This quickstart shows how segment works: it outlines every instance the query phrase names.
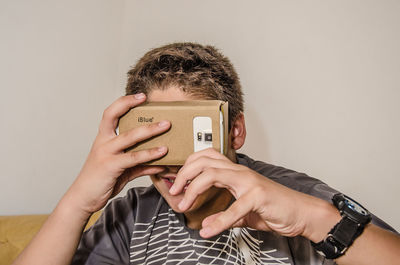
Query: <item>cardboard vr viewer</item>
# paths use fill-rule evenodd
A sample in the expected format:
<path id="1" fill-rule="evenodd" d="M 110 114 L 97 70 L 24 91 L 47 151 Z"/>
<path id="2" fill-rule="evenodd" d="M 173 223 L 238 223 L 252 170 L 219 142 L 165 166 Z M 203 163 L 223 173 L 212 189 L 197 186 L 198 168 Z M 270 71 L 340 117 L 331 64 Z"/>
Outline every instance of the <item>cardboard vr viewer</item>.
<path id="1" fill-rule="evenodd" d="M 141 142 L 126 150 L 127 152 L 136 151 L 162 146 L 168 146 L 168 153 L 161 158 L 149 162 L 144 164 L 151 165 L 183 165 L 188 156 L 195 152 L 212 147 L 221 153 L 226 155 L 228 144 L 228 102 L 216 100 L 197 100 L 193 101 L 152 102 L 144 103 L 132 109 L 119 119 L 119 133 L 121 134 L 133 129 L 147 124 L 159 122 L 163 120 L 168 120 L 172 123 L 170 129 L 164 133 Z"/>

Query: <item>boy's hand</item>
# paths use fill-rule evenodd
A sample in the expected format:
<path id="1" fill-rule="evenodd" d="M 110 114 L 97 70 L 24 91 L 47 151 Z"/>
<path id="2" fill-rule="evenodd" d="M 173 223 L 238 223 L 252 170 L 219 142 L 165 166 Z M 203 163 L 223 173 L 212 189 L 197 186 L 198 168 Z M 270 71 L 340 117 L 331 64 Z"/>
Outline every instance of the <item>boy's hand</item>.
<path id="1" fill-rule="evenodd" d="M 330 204 L 322 200 L 290 189 L 265 177 L 243 165 L 235 164 L 226 157 L 213 149 L 207 149 L 191 155 L 180 170 L 170 191 L 172 195 L 180 194 L 188 180 L 192 180 L 186 190 L 184 197 L 179 205 L 180 210 L 184 211 L 190 208 L 197 196 L 213 186 L 228 189 L 236 200 L 228 209 L 205 218 L 202 223 L 201 236 L 206 238 L 214 236 L 231 227 L 251 227 L 258 230 L 274 231 L 284 236 L 293 236 L 302 235 L 310 239 L 317 241 L 327 233 L 331 227 L 341 219 L 337 210 Z M 319 217 L 327 217 L 332 217 L 329 222 L 323 224 L 315 224 L 312 220 L 316 219 L 320 223 Z"/>
<path id="2" fill-rule="evenodd" d="M 120 117 L 132 108 L 144 102 L 147 97 L 143 94 L 138 94 L 122 97 L 117 100 L 105 110 L 99 127 L 99 131 L 86 161 L 79 175 L 66 194 L 65 197 L 69 204 L 88 215 L 102 208 L 106 204 L 109 199 L 118 194 L 127 183 L 137 177 L 150 174 L 155 174 L 164 170 L 164 167 L 148 166 L 142 166 L 139 164 L 164 156 L 167 152 L 167 147 L 162 147 L 134 152 L 124 152 L 125 149 L 151 137 L 166 131 L 170 127 L 170 123 L 166 121 L 139 127 L 117 136 L 115 131 Z"/>

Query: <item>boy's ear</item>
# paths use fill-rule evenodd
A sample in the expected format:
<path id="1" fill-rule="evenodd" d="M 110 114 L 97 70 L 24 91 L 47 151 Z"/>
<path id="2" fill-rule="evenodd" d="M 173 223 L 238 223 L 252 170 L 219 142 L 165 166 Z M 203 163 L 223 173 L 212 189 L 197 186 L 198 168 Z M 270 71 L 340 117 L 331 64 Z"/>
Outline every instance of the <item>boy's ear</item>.
<path id="1" fill-rule="evenodd" d="M 245 120 L 244 117 L 243 113 L 240 113 L 237 117 L 235 121 L 233 122 L 229 135 L 232 149 L 237 150 L 241 148 L 245 142 L 246 134 Z"/>

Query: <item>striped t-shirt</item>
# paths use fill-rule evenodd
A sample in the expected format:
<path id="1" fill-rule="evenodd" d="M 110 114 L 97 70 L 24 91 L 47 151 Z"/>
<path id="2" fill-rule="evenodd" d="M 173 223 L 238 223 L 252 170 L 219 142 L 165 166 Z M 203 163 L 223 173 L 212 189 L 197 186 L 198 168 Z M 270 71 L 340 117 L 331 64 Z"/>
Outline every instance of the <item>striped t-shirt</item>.
<path id="1" fill-rule="evenodd" d="M 180 264 L 283 264 L 310 265 L 325 265 L 336 264 L 332 261 L 325 259 L 314 250 L 308 240 L 300 236 L 291 238 L 281 236 L 272 232 L 259 231 L 248 228 L 240 228 L 230 229 L 212 238 L 206 239 L 200 237 L 198 230 L 192 230 L 186 226 L 183 214 L 177 213 L 173 211 L 154 187 L 154 185 L 146 188 L 134 188 L 128 191 L 126 197 L 114 199 L 106 208 L 96 224 L 84 233 L 74 258 L 72 264 Z M 242 154 L 237 154 L 238 162 L 263 175 L 292 189 L 329 201 L 337 191 L 318 180 L 301 173 L 253 160 Z M 386 229 L 394 230 L 374 216 L 372 222 Z"/>

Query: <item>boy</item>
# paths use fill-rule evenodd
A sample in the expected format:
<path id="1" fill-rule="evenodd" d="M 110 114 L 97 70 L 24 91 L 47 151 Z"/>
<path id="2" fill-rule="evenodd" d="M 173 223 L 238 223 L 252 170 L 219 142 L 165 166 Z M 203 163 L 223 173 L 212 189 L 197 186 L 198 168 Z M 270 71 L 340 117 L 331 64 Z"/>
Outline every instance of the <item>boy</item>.
<path id="1" fill-rule="evenodd" d="M 81 172 L 33 241 L 14 264 L 70 264 L 74 264 L 303 264 L 393 264 L 399 260 L 400 238 L 387 225 L 374 216 L 369 224 L 369 216 L 365 211 L 365 218 L 342 216 L 336 207 L 331 204 L 331 199 L 337 192 L 320 181 L 290 170 L 266 164 L 235 152 L 244 144 L 246 135 L 242 93 L 238 77 L 229 60 L 212 47 L 191 43 L 175 43 L 152 50 L 145 55 L 128 74 L 127 96 L 120 98 L 105 110 L 93 147 Z M 125 149 L 137 143 L 168 130 L 170 123 L 166 121 L 141 127 L 117 136 L 115 132 L 119 118 L 130 109 L 146 101 L 177 101 L 195 99 L 217 99 L 229 102 L 229 150 L 226 157 L 211 149 L 203 150 L 188 157 L 183 167 L 142 166 L 142 163 L 161 157 L 167 153 L 167 146 L 124 154 Z M 107 206 L 98 222 L 82 236 L 82 230 L 91 214 L 99 210 L 131 180 L 149 174 L 154 185 L 147 188 L 134 188 L 123 198 L 116 199 Z M 328 234 L 333 234 L 328 242 L 324 241 Z M 328 255 L 328 260 L 316 250 Z"/>

